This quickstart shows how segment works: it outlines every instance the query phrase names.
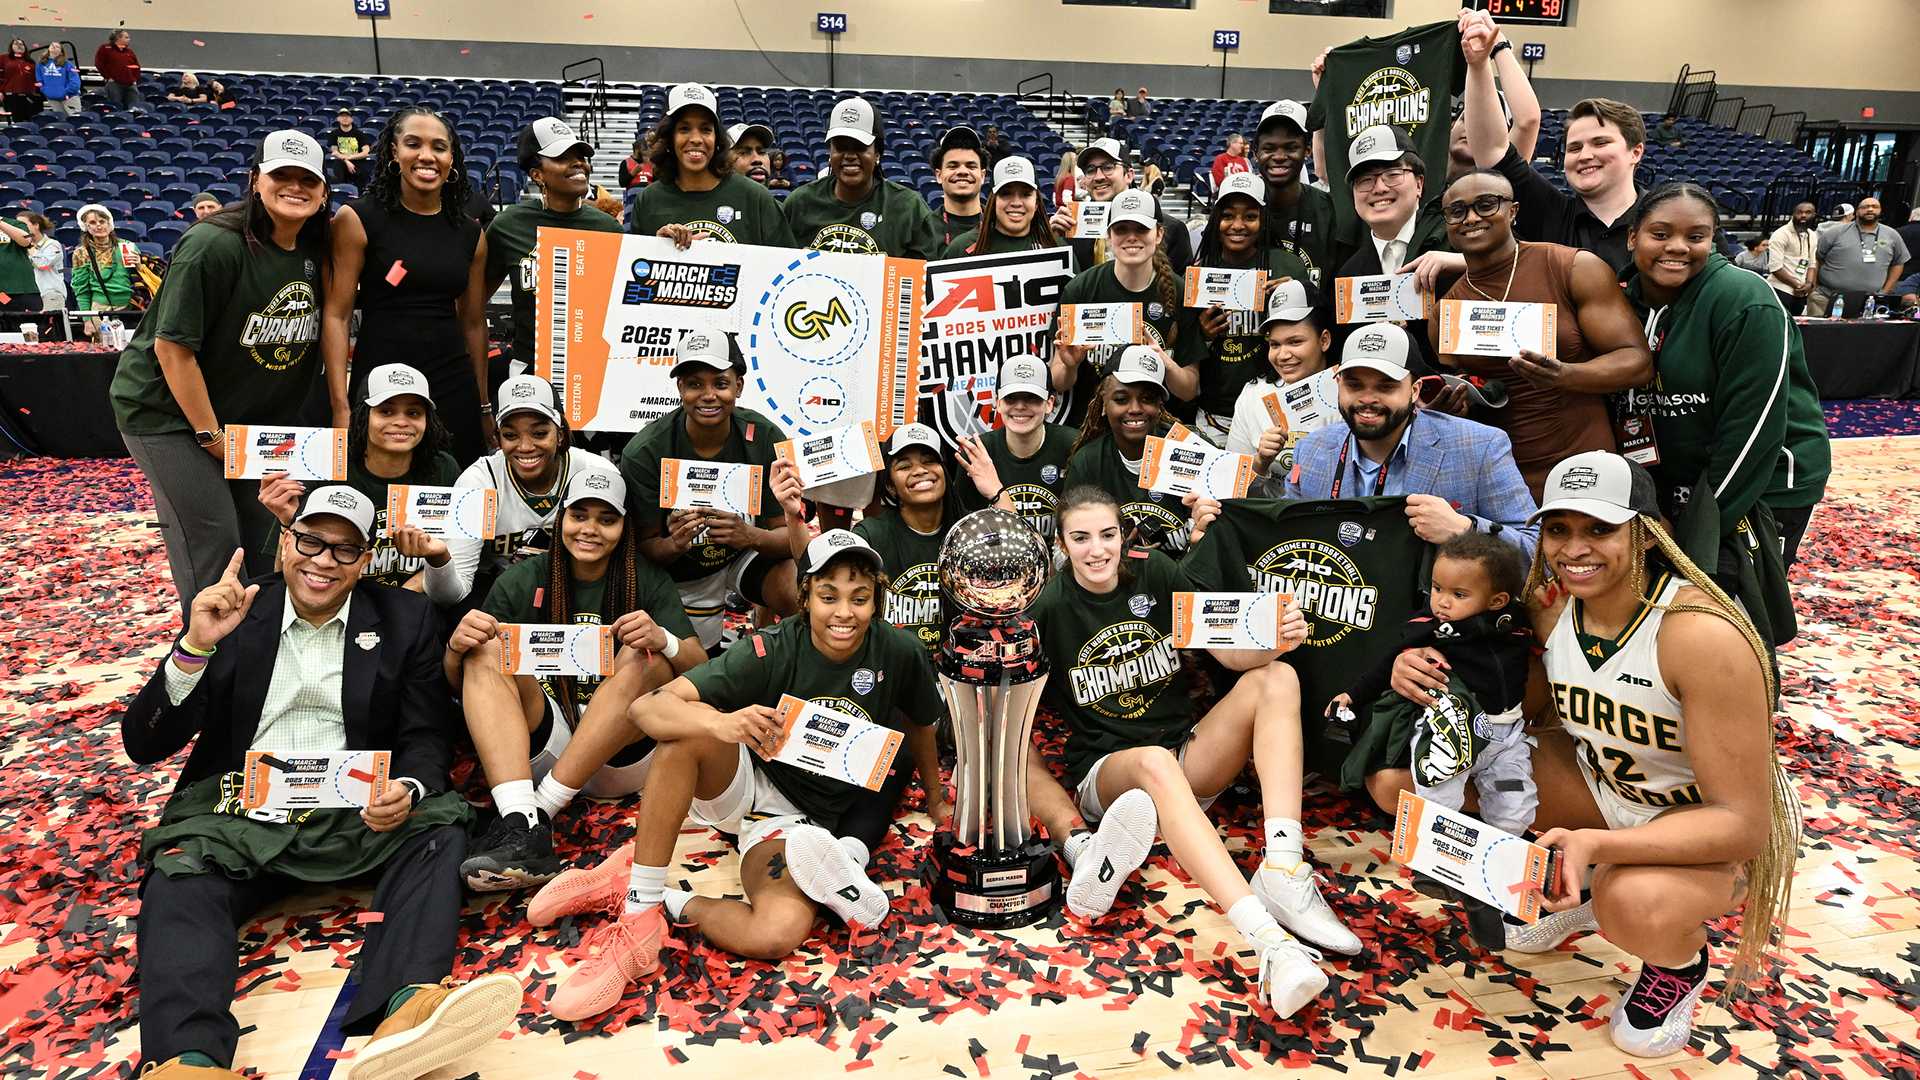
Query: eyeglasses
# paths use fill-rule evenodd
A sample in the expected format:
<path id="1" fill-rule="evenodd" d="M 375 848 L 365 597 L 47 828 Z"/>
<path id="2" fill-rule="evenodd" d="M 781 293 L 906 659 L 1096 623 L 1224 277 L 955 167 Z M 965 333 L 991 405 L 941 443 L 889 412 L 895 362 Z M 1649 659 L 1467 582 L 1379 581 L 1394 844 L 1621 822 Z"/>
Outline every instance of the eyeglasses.
<path id="1" fill-rule="evenodd" d="M 1482 219 L 1489 219 L 1507 204 L 1514 201 L 1511 197 L 1494 194 L 1484 194 L 1470 201 L 1457 201 L 1446 204 L 1442 209 L 1444 219 L 1451 224 L 1462 224 L 1467 219 L 1469 210 Z"/>
<path id="2" fill-rule="evenodd" d="M 1357 191 L 1366 191 L 1378 186 L 1397 186 L 1403 179 L 1412 174 L 1413 170 L 1404 166 L 1400 166 L 1377 171 L 1361 177 L 1352 183 L 1352 188 Z"/>
<path id="3" fill-rule="evenodd" d="M 1111 160 L 1101 163 L 1083 166 L 1083 172 L 1096 175 L 1104 175 L 1110 173 L 1117 174 L 1122 171 L 1122 166 L 1118 163 Z"/>
<path id="4" fill-rule="evenodd" d="M 330 551 L 335 562 L 342 565 L 348 565 L 357 562 L 369 549 L 365 544 L 330 543 L 321 536 L 291 528 L 287 530 L 292 537 L 296 551 L 307 557 L 317 557 L 324 551 Z"/>

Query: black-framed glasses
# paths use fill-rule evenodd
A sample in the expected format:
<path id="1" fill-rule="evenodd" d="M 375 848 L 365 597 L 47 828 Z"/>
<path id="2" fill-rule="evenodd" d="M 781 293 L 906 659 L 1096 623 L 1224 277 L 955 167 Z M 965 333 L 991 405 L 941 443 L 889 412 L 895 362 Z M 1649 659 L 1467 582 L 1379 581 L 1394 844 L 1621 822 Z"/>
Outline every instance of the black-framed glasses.
<path id="1" fill-rule="evenodd" d="M 1483 194 L 1470 201 L 1457 201 L 1446 204 L 1442 209 L 1445 221 L 1451 224 L 1460 224 L 1466 221 L 1469 210 L 1482 219 L 1489 219 L 1507 204 L 1514 201 L 1511 197 L 1494 194 Z"/>
<path id="2" fill-rule="evenodd" d="M 342 565 L 348 565 L 356 562 L 370 549 L 363 544 L 332 543 L 318 535 L 289 527 L 288 531 L 292 537 L 296 551 L 307 557 L 316 557 L 324 551 L 330 551 L 335 562 Z"/>
<path id="3" fill-rule="evenodd" d="M 1376 187 L 1396 187 L 1407 177 L 1413 174 L 1413 170 L 1406 166 L 1397 166 L 1379 170 L 1362 176 L 1352 182 L 1352 188 L 1357 191 L 1369 191 Z"/>

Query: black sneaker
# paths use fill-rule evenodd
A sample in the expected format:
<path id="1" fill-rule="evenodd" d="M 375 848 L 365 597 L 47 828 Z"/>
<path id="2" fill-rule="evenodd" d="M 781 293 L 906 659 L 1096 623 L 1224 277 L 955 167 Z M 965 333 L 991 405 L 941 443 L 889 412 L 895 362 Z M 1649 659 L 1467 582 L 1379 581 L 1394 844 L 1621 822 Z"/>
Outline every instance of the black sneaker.
<path id="1" fill-rule="evenodd" d="M 461 867 L 461 874 L 469 889 L 478 892 L 509 891 L 543 884 L 560 874 L 564 868 L 553 849 L 550 819 L 544 811 L 537 811 L 537 821 L 530 826 L 522 813 L 510 813 L 498 816 L 482 836 L 475 841 Z"/>

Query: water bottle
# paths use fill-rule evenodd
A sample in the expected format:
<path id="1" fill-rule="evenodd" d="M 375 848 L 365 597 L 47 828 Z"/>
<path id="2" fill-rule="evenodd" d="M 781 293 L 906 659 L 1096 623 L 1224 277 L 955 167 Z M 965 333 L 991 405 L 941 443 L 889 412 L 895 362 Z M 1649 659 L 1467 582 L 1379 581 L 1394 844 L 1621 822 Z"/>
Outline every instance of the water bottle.
<path id="1" fill-rule="evenodd" d="M 1844 295 L 1836 292 L 1829 313 L 1829 317 L 1836 320 L 1844 318 Z"/>

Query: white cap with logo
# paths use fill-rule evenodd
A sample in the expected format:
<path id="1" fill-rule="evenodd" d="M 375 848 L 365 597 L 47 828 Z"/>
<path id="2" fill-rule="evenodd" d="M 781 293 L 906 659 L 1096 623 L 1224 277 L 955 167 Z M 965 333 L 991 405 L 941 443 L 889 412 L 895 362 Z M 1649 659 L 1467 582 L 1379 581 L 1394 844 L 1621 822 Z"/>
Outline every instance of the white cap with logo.
<path id="1" fill-rule="evenodd" d="M 1265 319 L 1262 324 L 1263 330 L 1276 323 L 1295 323 L 1309 318 L 1313 313 L 1313 303 L 1305 283 L 1296 279 L 1289 279 L 1274 287 L 1267 300 Z"/>
<path id="2" fill-rule="evenodd" d="M 593 148 L 572 126 L 560 118 L 548 116 L 533 121 L 530 127 L 533 132 L 536 152 L 539 156 L 549 158 L 560 158 L 576 147 L 583 148 L 587 156 L 592 156 Z"/>
<path id="3" fill-rule="evenodd" d="M 995 164 L 993 171 L 992 188 L 997 191 L 1010 184 L 1024 184 L 1031 188 L 1038 189 L 1034 165 L 1028 158 L 1016 155 L 1004 158 Z"/>
<path id="4" fill-rule="evenodd" d="M 1542 505 L 1528 519 L 1529 525 L 1546 514 L 1557 511 L 1577 512 L 1614 525 L 1623 525 L 1642 513 L 1657 518 L 1660 513 L 1655 485 L 1649 473 L 1619 455 L 1604 451 L 1588 451 L 1565 458 L 1550 470 L 1542 491 Z"/>
<path id="5" fill-rule="evenodd" d="M 676 85 L 670 88 L 667 99 L 666 116 L 670 117 L 689 107 L 696 107 L 705 110 L 718 124 L 717 101 L 712 90 L 702 84 L 689 82 Z"/>
<path id="6" fill-rule="evenodd" d="M 1407 363 L 1410 351 L 1410 339 L 1404 329 L 1391 323 L 1375 323 L 1368 325 L 1349 337 L 1342 350 L 1341 367 L 1368 367 L 1396 380 L 1407 379 L 1411 373 Z"/>
<path id="7" fill-rule="evenodd" d="M 1102 154 L 1119 164 L 1125 165 L 1127 161 L 1126 153 L 1118 139 L 1108 138 L 1093 140 L 1082 152 L 1080 156 L 1081 164 L 1085 165 L 1088 156 L 1097 153 Z"/>
<path id="8" fill-rule="evenodd" d="M 572 474 L 564 490 L 561 504 L 563 508 L 585 500 L 596 499 L 607 503 L 624 516 L 626 509 L 627 492 L 624 480 L 618 471 L 610 467 L 588 467 Z"/>
<path id="9" fill-rule="evenodd" d="M 1145 345 L 1129 345 L 1120 353 L 1112 373 L 1114 378 L 1120 382 L 1139 384 L 1150 384 L 1164 388 L 1164 364 L 1159 354 L 1153 347 Z"/>
<path id="10" fill-rule="evenodd" d="M 1240 172 L 1227 175 L 1213 198 L 1216 204 L 1230 196 L 1237 195 L 1249 198 L 1257 205 L 1264 206 L 1266 185 L 1262 179 L 1250 172 Z"/>
<path id="11" fill-rule="evenodd" d="M 676 347 L 675 362 L 670 371 L 670 377 L 679 378 L 692 367 L 703 367 L 718 371 L 745 371 L 744 358 L 736 353 L 732 337 L 722 331 L 695 330 L 682 335 Z"/>
<path id="12" fill-rule="evenodd" d="M 774 133 L 769 125 L 756 123 L 737 123 L 728 128 L 728 138 L 730 143 L 738 145 L 743 138 L 754 132 L 760 132 L 762 142 L 770 145 L 774 140 Z"/>
<path id="13" fill-rule="evenodd" d="M 378 405 L 394 397 L 409 394 L 418 396 L 431 405 L 428 380 L 422 372 L 406 364 L 394 363 L 376 367 L 369 373 L 366 389 L 365 403 L 370 406 Z"/>
<path id="14" fill-rule="evenodd" d="M 294 129 L 284 129 L 270 133 L 262 140 L 259 169 L 260 173 L 267 174 L 286 166 L 301 168 L 320 178 L 325 179 L 325 157 L 318 142 L 310 134 Z"/>
<path id="15" fill-rule="evenodd" d="M 1410 155 L 1418 158 L 1417 149 L 1400 127 L 1381 124 L 1363 129 L 1349 144 L 1347 178 L 1350 183 L 1355 173 L 1365 166 L 1374 164 L 1398 162 Z"/>
<path id="16" fill-rule="evenodd" d="M 908 447 L 917 445 L 931 449 L 937 456 L 942 448 L 939 435 L 928 425 L 910 422 L 895 431 L 888 443 L 887 452 L 889 457 L 899 454 Z"/>
<path id="17" fill-rule="evenodd" d="M 873 106 L 863 98 L 857 96 L 844 99 L 834 105 L 829 115 L 830 126 L 826 134 L 827 141 L 841 137 L 851 138 L 864 145 L 872 145 L 876 138 L 876 118 Z"/>
<path id="18" fill-rule="evenodd" d="M 832 558 L 847 553 L 852 553 L 876 573 L 883 571 L 884 563 L 878 552 L 860 536 L 846 529 L 831 529 L 822 533 L 807 544 L 804 563 L 799 569 L 801 576 L 809 576 L 819 573 Z"/>
<path id="19" fill-rule="evenodd" d="M 995 399 L 1003 399 L 1014 393 L 1029 393 L 1044 400 L 1052 393 L 1047 366 L 1037 358 L 1029 355 L 1010 356 L 999 368 Z"/>
<path id="20" fill-rule="evenodd" d="M 1109 227 L 1117 222 L 1131 222 L 1150 228 L 1157 226 L 1159 222 L 1156 203 L 1153 196 L 1142 190 L 1130 188 L 1120 193 L 1111 201 L 1108 220 Z"/>
<path id="21" fill-rule="evenodd" d="M 1265 128 L 1272 122 L 1285 121 L 1291 123 L 1304 134 L 1308 129 L 1308 109 L 1299 102 L 1284 98 L 1267 107 L 1263 112 L 1256 128 L 1256 132 Z"/>
<path id="22" fill-rule="evenodd" d="M 561 422 L 552 384 L 534 375 L 524 374 L 507 378 L 501 385 L 496 396 L 495 421 L 502 423 L 513 413 L 527 411 L 536 413 L 555 423 Z"/>
<path id="23" fill-rule="evenodd" d="M 295 524 L 319 516 L 332 516 L 341 518 L 354 526 L 363 541 L 371 539 L 375 518 L 375 509 L 371 501 L 356 489 L 345 485 L 329 485 L 314 489 L 308 495 L 304 504 L 294 518 Z"/>

